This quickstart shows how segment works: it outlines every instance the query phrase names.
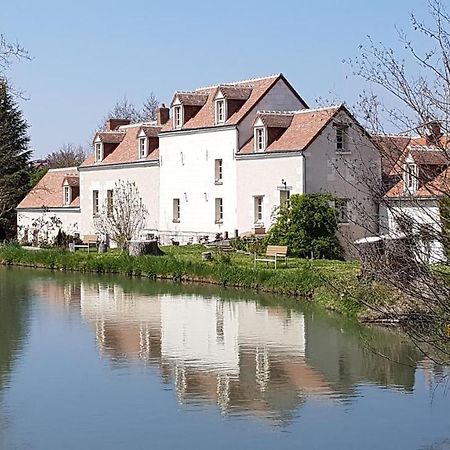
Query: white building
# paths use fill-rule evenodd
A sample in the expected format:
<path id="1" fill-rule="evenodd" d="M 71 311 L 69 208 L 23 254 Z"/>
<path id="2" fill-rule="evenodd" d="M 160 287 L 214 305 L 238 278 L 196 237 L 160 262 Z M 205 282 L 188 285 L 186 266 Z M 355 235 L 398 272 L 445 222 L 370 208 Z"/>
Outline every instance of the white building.
<path id="1" fill-rule="evenodd" d="M 382 142 L 384 179 L 388 186 L 384 201 L 380 209 L 380 218 L 381 232 L 393 238 L 402 237 L 402 225 L 408 227 L 408 233 L 424 236 L 420 243 L 417 256 L 422 260 L 434 263 L 446 261 L 446 256 L 442 236 L 441 198 L 447 196 L 450 191 L 450 174 L 448 152 L 445 148 L 447 143 L 434 143 L 430 137 L 410 137 L 384 136 Z M 441 138 L 440 131 L 436 130 Z"/>
<path id="2" fill-rule="evenodd" d="M 229 236 L 265 232 L 272 226 L 272 212 L 292 194 L 328 192 L 339 198 L 340 216 L 340 233 L 345 243 L 377 232 L 377 206 L 361 187 L 369 175 L 377 181 L 381 181 L 381 166 L 379 154 L 371 139 L 343 105 L 311 110 L 282 74 L 274 76 L 216 85 L 187 92 L 176 92 L 169 108 L 159 107 L 157 123 L 131 124 L 127 121 L 111 119 L 105 131 L 97 133 L 93 143 L 93 153 L 79 168 L 79 196 L 80 214 L 78 231 L 81 235 L 96 234 L 94 217 L 113 200 L 114 184 L 121 179 L 135 183 L 149 212 L 144 235 L 158 236 L 162 244 L 174 241 L 185 243 L 215 238 L 218 233 Z M 24 226 L 21 203 L 19 209 L 19 228 Z M 27 197 L 24 202 L 29 206 L 34 200 Z M 63 198 L 62 188 L 58 186 L 59 194 Z"/>

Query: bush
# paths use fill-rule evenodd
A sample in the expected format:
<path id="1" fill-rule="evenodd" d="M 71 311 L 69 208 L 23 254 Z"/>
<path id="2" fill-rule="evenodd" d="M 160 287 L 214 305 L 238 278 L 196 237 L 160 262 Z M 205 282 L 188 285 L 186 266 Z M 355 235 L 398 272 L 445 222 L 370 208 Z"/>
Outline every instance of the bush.
<path id="1" fill-rule="evenodd" d="M 290 201 L 276 211 L 276 221 L 269 231 L 267 243 L 278 245 L 287 245 L 290 256 L 335 259 L 343 259 L 343 250 L 336 235 L 337 229 L 337 210 L 332 206 L 333 196 L 325 194 L 310 194 L 300 195 L 296 194 L 291 196 Z"/>

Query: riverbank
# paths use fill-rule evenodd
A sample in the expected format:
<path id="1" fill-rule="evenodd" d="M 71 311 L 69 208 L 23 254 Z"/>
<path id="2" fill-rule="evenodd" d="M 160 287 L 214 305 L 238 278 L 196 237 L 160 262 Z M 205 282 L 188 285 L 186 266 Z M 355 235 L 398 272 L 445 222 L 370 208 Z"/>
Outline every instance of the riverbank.
<path id="1" fill-rule="evenodd" d="M 359 263 L 345 261 L 305 260 L 290 257 L 287 267 L 282 266 L 276 269 L 261 263 L 255 268 L 252 256 L 241 253 L 229 253 L 219 252 L 213 255 L 213 261 L 202 261 L 201 253 L 205 250 L 203 246 L 194 245 L 181 247 L 177 246 L 163 247 L 164 256 L 147 256 L 133 257 L 118 251 L 100 254 L 94 252 L 78 251 L 74 253 L 57 249 L 29 250 L 12 245 L 0 247 L 0 264 L 40 268 L 62 271 L 76 271 L 88 273 L 117 274 L 154 279 L 172 280 L 178 282 L 195 282 L 249 289 L 257 291 L 299 297 L 319 304 L 326 308 L 348 316 L 364 319 L 368 317 L 376 317 L 374 310 L 386 303 L 395 301 L 395 296 L 385 287 L 375 283 L 364 283 L 358 280 Z"/>

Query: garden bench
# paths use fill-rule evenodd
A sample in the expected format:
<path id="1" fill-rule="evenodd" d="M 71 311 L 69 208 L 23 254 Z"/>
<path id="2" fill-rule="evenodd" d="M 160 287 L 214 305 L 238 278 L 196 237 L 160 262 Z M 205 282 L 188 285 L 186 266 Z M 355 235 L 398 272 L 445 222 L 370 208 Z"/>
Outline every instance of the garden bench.
<path id="1" fill-rule="evenodd" d="M 276 270 L 277 266 L 277 262 L 279 259 L 283 260 L 287 266 L 287 254 L 288 246 L 281 246 L 269 245 L 266 250 L 265 257 L 257 257 L 255 252 L 254 258 L 254 262 L 255 268 L 258 261 L 263 262 L 270 263 L 274 263 Z"/>
<path id="2" fill-rule="evenodd" d="M 75 252 L 77 248 L 87 248 L 87 249 L 89 253 L 91 246 L 94 246 L 97 250 L 98 246 L 98 239 L 97 235 L 84 235 L 82 238 L 82 244 L 74 244 L 73 247 Z"/>

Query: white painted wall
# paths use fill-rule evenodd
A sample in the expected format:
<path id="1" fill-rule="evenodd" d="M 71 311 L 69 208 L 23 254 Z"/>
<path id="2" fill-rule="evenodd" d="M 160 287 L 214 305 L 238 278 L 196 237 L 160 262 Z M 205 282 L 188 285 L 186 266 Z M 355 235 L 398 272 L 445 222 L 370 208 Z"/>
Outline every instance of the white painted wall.
<path id="1" fill-rule="evenodd" d="M 33 233 L 34 229 L 38 228 L 38 238 L 40 241 L 48 239 L 51 243 L 58 233 L 58 227 L 52 225 L 52 217 L 58 218 L 61 222 L 60 229 L 67 234 L 72 235 L 79 232 L 80 228 L 81 216 L 80 210 L 75 208 L 66 209 L 62 208 L 51 208 L 47 210 L 38 209 L 34 210 L 28 209 L 22 210 L 18 210 L 17 215 L 17 236 L 19 241 L 26 240 L 30 243 L 33 241 Z M 34 226 L 33 223 L 37 223 L 38 227 Z M 38 224 L 44 224 L 43 228 Z M 28 231 L 28 239 L 25 238 Z"/>
<path id="2" fill-rule="evenodd" d="M 116 167 L 110 166 L 107 168 L 101 166 L 97 169 L 91 170 L 80 170 L 80 205 L 82 213 L 81 220 L 81 235 L 96 234 L 93 218 L 93 196 L 92 191 L 99 190 L 99 204 L 104 205 L 106 201 L 107 190 L 114 189 L 115 183 L 120 180 L 135 182 L 141 197 L 148 211 L 147 223 L 145 229 L 152 230 L 158 229 L 159 213 L 159 168 L 157 165 L 153 166 L 143 165 L 142 166 L 134 165 L 131 167 L 124 166 Z"/>
<path id="3" fill-rule="evenodd" d="M 213 239 L 216 233 L 228 231 L 231 236 L 236 226 L 236 182 L 235 157 L 237 138 L 236 128 L 207 131 L 179 132 L 160 136 L 160 235 L 162 242 L 169 242 L 171 237 L 185 244 L 192 237 L 195 243 L 198 235 L 207 234 Z M 215 159 L 223 159 L 223 184 L 215 185 Z M 223 198 L 223 223 L 215 224 L 215 198 Z M 176 197 L 180 199 L 180 223 L 173 223 L 173 201 Z"/>
<path id="4" fill-rule="evenodd" d="M 336 138 L 335 127 L 330 123 L 306 151 L 306 193 L 328 192 L 339 198 L 350 199 L 349 210 L 351 219 L 349 224 L 343 224 L 339 226 L 341 241 L 350 257 L 353 253 L 352 243 L 356 240 L 364 237 L 371 236 L 378 231 L 378 207 L 371 195 L 367 185 L 371 183 L 381 184 L 381 162 L 379 153 L 366 135 L 353 123 L 347 130 L 346 149 L 349 151 L 345 154 L 336 153 Z M 345 112 L 340 112 L 336 118 L 337 121 L 351 121 Z"/>
<path id="5" fill-rule="evenodd" d="M 427 200 L 409 200 L 405 199 L 396 202 L 392 202 L 388 207 L 383 207 L 383 214 L 386 219 L 387 228 L 386 232 L 394 235 L 399 232 L 398 218 L 410 217 L 414 222 L 414 226 L 418 228 L 422 225 L 427 225 L 440 232 L 441 224 L 440 213 L 438 201 L 433 199 Z M 430 263 L 434 263 L 446 261 L 445 251 L 441 242 L 437 241 L 431 242 L 429 252 L 424 244 L 421 248 L 421 258 L 428 258 Z"/>
<path id="6" fill-rule="evenodd" d="M 237 223 L 239 234 L 247 232 L 252 232 L 255 226 L 254 196 L 264 196 L 263 201 L 263 225 L 267 230 L 272 224 L 272 214 L 275 208 L 280 205 L 280 190 L 277 188 L 282 187 L 281 180 L 285 179 L 287 187 L 291 187 L 291 195 L 295 193 L 301 193 L 302 184 L 300 175 L 301 173 L 301 156 L 298 154 L 293 154 L 288 157 L 267 157 L 269 155 L 259 154 L 249 159 L 238 159 L 236 167 L 237 173 L 237 213 L 238 223 Z"/>

